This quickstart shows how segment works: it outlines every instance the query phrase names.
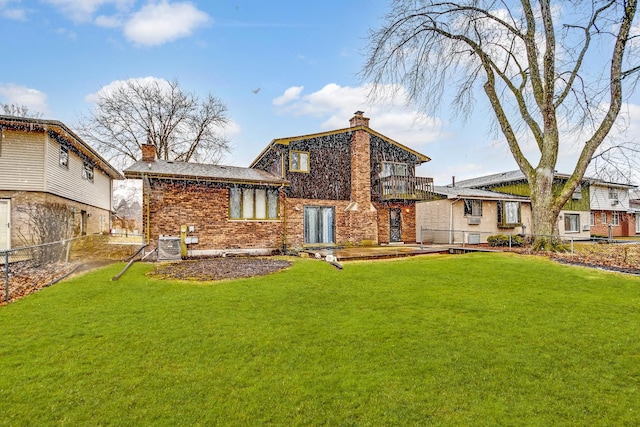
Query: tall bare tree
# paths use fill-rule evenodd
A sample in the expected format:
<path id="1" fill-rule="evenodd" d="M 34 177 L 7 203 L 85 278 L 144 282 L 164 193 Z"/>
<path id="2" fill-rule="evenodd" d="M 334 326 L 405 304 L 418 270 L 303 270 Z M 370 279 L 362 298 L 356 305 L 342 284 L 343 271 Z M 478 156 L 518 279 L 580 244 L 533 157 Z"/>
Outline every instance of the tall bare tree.
<path id="1" fill-rule="evenodd" d="M 84 139 L 97 145 L 97 149 L 116 164 L 123 167 L 127 164 L 139 159 L 142 145 L 149 143 L 155 146 L 157 157 L 164 160 L 218 162 L 229 149 L 229 144 L 223 132 L 228 121 L 226 105 L 211 94 L 202 99 L 181 89 L 178 82 L 148 78 L 146 79 L 130 79 L 104 88 L 98 93 L 95 107 L 90 115 L 82 118 L 78 126 L 78 132 Z"/>
<path id="2" fill-rule="evenodd" d="M 35 118 L 37 119 L 42 117 L 42 113 L 30 111 L 26 105 L 20 105 L 14 103 L 10 104 L 0 104 L 5 115 L 20 117 L 31 118 Z"/>
<path id="3" fill-rule="evenodd" d="M 362 74 L 379 88 L 386 83 L 401 84 L 408 90 L 413 100 L 434 112 L 447 89 L 453 89 L 452 105 L 465 116 L 475 103 L 476 89 L 482 88 L 514 158 L 530 184 L 534 232 L 540 235 L 557 235 L 557 216 L 582 179 L 594 155 L 611 130 L 626 96 L 640 68 L 635 53 L 633 27 L 638 0 L 576 0 L 552 2 L 548 0 L 469 0 L 447 1 L 421 0 L 394 0 L 381 28 L 371 32 L 369 53 Z M 571 175 L 559 192 L 551 192 L 560 151 L 577 146 L 580 151 Z M 537 237 L 535 246 L 540 249 L 554 247 L 555 238 Z M 538 152 L 533 156 L 526 157 L 524 144 L 534 141 Z M 578 143 L 575 135 L 581 135 Z"/>

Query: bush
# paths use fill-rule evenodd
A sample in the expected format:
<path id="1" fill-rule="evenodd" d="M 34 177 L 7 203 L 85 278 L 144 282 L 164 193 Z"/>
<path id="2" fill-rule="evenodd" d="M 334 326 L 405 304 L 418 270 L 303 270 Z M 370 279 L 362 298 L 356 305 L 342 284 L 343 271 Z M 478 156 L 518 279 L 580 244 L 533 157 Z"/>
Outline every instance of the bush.
<path id="1" fill-rule="evenodd" d="M 490 246 L 494 247 L 513 246 L 524 246 L 524 238 L 519 235 L 505 235 L 501 234 L 499 235 L 494 235 L 487 237 L 487 242 Z"/>

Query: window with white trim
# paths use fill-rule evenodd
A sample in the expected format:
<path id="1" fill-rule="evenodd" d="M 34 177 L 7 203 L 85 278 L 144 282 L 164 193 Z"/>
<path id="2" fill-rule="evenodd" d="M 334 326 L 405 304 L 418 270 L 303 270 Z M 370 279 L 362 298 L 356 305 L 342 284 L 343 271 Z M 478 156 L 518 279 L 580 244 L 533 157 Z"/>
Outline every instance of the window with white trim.
<path id="1" fill-rule="evenodd" d="M 608 192 L 609 194 L 609 199 L 612 200 L 618 200 L 619 196 L 618 191 L 616 188 L 609 188 Z"/>
<path id="2" fill-rule="evenodd" d="M 69 167 L 69 152 L 68 147 L 67 147 L 63 145 L 60 146 L 59 159 L 59 163 L 61 167 L 68 169 Z"/>
<path id="3" fill-rule="evenodd" d="M 595 213 L 591 212 L 590 215 L 590 226 L 594 226 L 595 224 Z"/>
<path id="4" fill-rule="evenodd" d="M 612 215 L 612 225 L 616 226 L 620 225 L 619 218 L 619 212 L 613 212 Z"/>
<path id="5" fill-rule="evenodd" d="M 88 181 L 93 183 L 94 181 L 94 169 L 92 165 L 87 161 L 83 161 L 82 178 Z"/>
<path id="6" fill-rule="evenodd" d="M 250 188 L 233 187 L 229 189 L 229 219 L 236 219 L 263 220 L 271 220 L 278 219 L 278 189 Z"/>
<path id="7" fill-rule="evenodd" d="M 601 223 L 603 224 L 607 224 L 607 216 L 606 212 L 602 212 L 601 217 Z"/>

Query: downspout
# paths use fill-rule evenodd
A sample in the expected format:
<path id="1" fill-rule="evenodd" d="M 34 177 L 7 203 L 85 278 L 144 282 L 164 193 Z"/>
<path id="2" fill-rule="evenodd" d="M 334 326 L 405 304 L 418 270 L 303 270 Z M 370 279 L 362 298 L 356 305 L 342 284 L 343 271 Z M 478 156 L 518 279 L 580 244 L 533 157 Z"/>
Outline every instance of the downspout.
<path id="1" fill-rule="evenodd" d="M 283 197 L 283 216 L 282 214 L 283 219 L 282 224 L 283 224 L 282 235 L 282 244 L 283 254 L 286 254 L 287 250 L 287 236 L 286 236 L 287 218 L 286 214 L 287 208 L 287 203 L 286 194 L 284 193 L 283 186 L 281 186 L 280 189 L 281 192 Z"/>
<path id="2" fill-rule="evenodd" d="M 145 199 L 144 203 L 146 204 L 146 245 L 150 245 L 150 183 L 146 182 L 148 179 L 146 175 L 147 174 L 143 174 L 143 194 L 145 194 Z M 145 187 L 148 187 L 148 191 L 145 191 Z"/>

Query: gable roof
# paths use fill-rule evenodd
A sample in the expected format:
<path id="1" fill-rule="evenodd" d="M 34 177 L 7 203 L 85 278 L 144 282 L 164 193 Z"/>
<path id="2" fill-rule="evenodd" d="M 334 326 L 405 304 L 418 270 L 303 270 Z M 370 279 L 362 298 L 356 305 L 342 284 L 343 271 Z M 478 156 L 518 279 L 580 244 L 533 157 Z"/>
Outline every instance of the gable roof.
<path id="1" fill-rule="evenodd" d="M 474 188 L 498 185 L 511 182 L 524 181 L 526 180 L 525 175 L 519 170 L 515 170 L 469 179 L 456 182 L 456 187 L 461 187 Z M 596 178 L 584 176 L 582 181 L 594 185 L 609 186 L 630 189 L 638 187 L 636 185 L 620 183 L 609 182 Z M 555 177 L 562 178 L 569 178 L 570 174 L 555 173 Z"/>
<path id="2" fill-rule="evenodd" d="M 468 198 L 472 199 L 491 200 L 522 201 L 531 201 L 528 197 L 514 195 L 486 190 L 472 188 L 443 186 L 435 186 L 433 192 L 437 194 L 445 196 L 449 199 Z"/>
<path id="3" fill-rule="evenodd" d="M 14 130 L 30 132 L 48 132 L 58 140 L 62 140 L 76 149 L 89 159 L 94 162 L 96 166 L 108 175 L 111 179 L 124 179 L 124 176 L 108 162 L 96 151 L 60 121 L 0 115 L 0 129 L 5 128 L 9 130 Z"/>
<path id="4" fill-rule="evenodd" d="M 145 177 L 185 180 L 191 180 L 207 182 L 234 183 L 269 185 L 288 185 L 288 182 L 280 177 L 263 170 L 240 167 L 186 162 L 155 160 L 150 162 L 144 161 L 138 161 L 123 171 L 126 178 L 136 178 L 141 179 Z"/>
<path id="5" fill-rule="evenodd" d="M 302 140 L 351 132 L 359 130 L 363 130 L 382 139 L 383 140 L 393 145 L 414 155 L 418 158 L 420 164 L 431 161 L 429 157 L 414 150 L 398 142 L 375 131 L 367 126 L 360 125 L 351 127 L 329 131 L 297 136 L 273 139 L 268 145 L 256 158 L 250 165 L 251 169 L 276 145 L 288 145 L 292 142 Z"/>

